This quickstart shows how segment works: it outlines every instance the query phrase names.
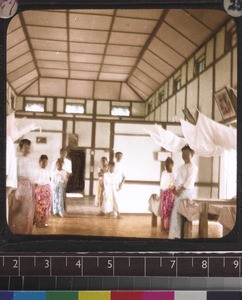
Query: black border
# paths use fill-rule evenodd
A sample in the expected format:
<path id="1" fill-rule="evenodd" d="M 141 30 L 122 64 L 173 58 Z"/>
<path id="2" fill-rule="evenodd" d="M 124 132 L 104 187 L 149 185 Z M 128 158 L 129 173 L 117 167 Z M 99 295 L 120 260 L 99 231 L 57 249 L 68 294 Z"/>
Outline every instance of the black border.
<path id="1" fill-rule="evenodd" d="M 0 152 L 2 155 L 2 162 L 0 168 L 0 252 L 16 252 L 20 253 L 27 252 L 91 252 L 106 251 L 110 252 L 117 251 L 134 251 L 138 252 L 163 251 L 238 251 L 242 250 L 242 208 L 241 204 L 242 198 L 242 168 L 238 167 L 242 165 L 242 125 L 241 121 L 242 113 L 242 76 L 241 72 L 242 68 L 242 17 L 235 19 L 237 29 L 238 43 L 238 106 L 237 110 L 238 122 L 237 127 L 238 133 L 237 138 L 238 142 L 237 149 L 237 197 L 238 201 L 237 218 L 234 229 L 224 238 L 218 239 L 170 240 L 122 238 L 90 237 L 50 235 L 52 236 L 22 235 L 13 235 L 10 231 L 6 223 L 5 179 L 6 135 L 6 36 L 8 24 L 11 19 L 0 19 L 0 93 L 1 97 L 0 106 Z M 223 10 L 223 0 L 151 0 L 124 0 L 57 0 L 52 2 L 51 0 L 19 0 L 18 13 L 31 9 L 95 9 L 106 8 L 116 9 L 121 8 L 125 9 L 148 8 L 189 8 L 218 9 Z"/>

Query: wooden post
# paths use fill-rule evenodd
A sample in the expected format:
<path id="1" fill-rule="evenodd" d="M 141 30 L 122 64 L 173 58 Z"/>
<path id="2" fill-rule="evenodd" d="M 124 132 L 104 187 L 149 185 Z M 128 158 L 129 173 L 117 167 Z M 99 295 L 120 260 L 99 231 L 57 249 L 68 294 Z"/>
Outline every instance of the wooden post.
<path id="1" fill-rule="evenodd" d="M 208 212 L 209 204 L 207 203 L 201 203 L 201 209 L 199 221 L 199 238 L 207 238 L 208 236 Z"/>
<path id="2" fill-rule="evenodd" d="M 184 232 L 183 237 L 186 238 L 192 238 L 192 221 L 190 221 L 186 219 L 184 225 Z"/>
<path id="3" fill-rule="evenodd" d="M 157 217 L 153 212 L 152 214 L 152 220 L 151 221 L 152 225 L 151 223 L 152 227 L 157 227 Z"/>
<path id="4" fill-rule="evenodd" d="M 223 237 L 227 235 L 231 230 L 225 226 L 223 224 Z"/>

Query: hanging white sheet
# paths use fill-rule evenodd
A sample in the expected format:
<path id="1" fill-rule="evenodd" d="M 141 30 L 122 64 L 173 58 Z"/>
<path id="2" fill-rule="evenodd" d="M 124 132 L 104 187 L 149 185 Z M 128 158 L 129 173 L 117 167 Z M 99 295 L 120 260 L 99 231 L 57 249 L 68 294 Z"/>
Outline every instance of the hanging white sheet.
<path id="1" fill-rule="evenodd" d="M 208 118 L 204 114 L 199 113 L 197 124 L 195 126 L 184 120 L 180 120 L 182 128 L 183 134 L 188 145 L 194 150 L 196 154 L 203 157 L 207 157 L 218 156 L 222 155 L 225 150 L 235 150 L 237 142 L 237 130 L 233 128 L 220 124 Z"/>
<path id="2" fill-rule="evenodd" d="M 202 157 L 206 157 L 219 156 L 223 154 L 225 150 L 236 150 L 237 142 L 237 130 L 233 128 L 220 124 L 212 120 L 199 112 L 198 120 L 196 125 L 192 125 L 192 124 L 184 120 L 180 120 L 184 137 L 184 138 L 179 137 L 172 132 L 164 129 L 160 126 L 156 125 L 154 127 L 155 131 L 151 131 L 146 129 L 144 130 L 149 134 L 156 144 L 162 147 L 166 150 L 170 152 L 176 152 L 178 151 L 187 144 L 194 150 L 196 154 Z"/>
<path id="3" fill-rule="evenodd" d="M 156 144 L 157 144 L 166 150 L 170 152 L 176 152 L 186 145 L 186 142 L 184 138 L 179 137 L 172 132 L 164 129 L 156 124 L 154 126 L 155 132 L 145 129 L 145 130 L 152 138 Z"/>

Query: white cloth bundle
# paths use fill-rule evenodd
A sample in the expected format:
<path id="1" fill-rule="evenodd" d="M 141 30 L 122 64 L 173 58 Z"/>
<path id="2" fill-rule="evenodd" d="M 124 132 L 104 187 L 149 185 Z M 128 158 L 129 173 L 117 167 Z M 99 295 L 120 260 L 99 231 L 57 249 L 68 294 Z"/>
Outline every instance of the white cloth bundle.
<path id="1" fill-rule="evenodd" d="M 184 120 L 180 120 L 184 137 L 184 138 L 179 137 L 172 132 L 164 129 L 161 126 L 155 125 L 155 132 L 145 129 L 145 131 L 149 134 L 156 144 L 162 147 L 166 150 L 170 152 L 176 152 L 178 151 L 187 144 L 194 150 L 196 154 L 202 157 L 206 157 L 219 156 L 223 154 L 225 150 L 236 150 L 237 142 L 237 130 L 233 128 L 220 124 L 212 120 L 199 112 L 198 120 L 196 125 L 192 125 L 192 124 Z"/>

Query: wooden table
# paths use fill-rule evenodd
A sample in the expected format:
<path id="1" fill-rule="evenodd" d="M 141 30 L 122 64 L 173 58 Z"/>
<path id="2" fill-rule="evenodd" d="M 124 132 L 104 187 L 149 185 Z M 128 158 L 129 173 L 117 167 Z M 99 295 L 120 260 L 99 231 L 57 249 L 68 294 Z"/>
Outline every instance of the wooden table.
<path id="1" fill-rule="evenodd" d="M 200 215 L 199 218 L 199 238 L 208 238 L 208 219 L 209 207 L 210 205 L 217 206 L 221 206 L 236 207 L 236 199 L 195 199 L 192 201 L 199 204 Z"/>

